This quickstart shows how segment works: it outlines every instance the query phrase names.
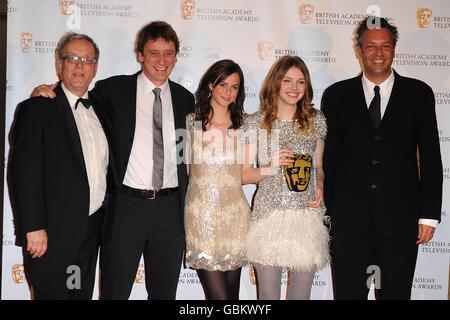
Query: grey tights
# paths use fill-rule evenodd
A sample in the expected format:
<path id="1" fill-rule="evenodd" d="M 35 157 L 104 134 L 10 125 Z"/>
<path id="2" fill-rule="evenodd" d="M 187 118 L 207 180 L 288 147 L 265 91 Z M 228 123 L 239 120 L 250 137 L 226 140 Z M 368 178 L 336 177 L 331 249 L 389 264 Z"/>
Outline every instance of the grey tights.
<path id="1" fill-rule="evenodd" d="M 257 279 L 258 297 L 259 300 L 279 300 L 281 292 L 281 277 L 282 271 L 281 267 L 277 267 L 255 264 L 256 274 Z M 300 273 L 294 272 L 289 272 L 287 291 L 287 300 L 309 300 L 315 272 L 304 272 Z"/>

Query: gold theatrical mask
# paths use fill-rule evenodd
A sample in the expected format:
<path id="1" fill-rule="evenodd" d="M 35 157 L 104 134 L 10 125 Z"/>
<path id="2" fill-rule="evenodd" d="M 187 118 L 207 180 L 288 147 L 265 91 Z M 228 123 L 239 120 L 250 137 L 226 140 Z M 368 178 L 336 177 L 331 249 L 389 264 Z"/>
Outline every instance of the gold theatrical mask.
<path id="1" fill-rule="evenodd" d="M 268 41 L 261 41 L 259 42 L 258 43 L 258 55 L 261 61 L 262 60 L 267 60 L 272 57 L 272 52 L 273 46 L 272 42 Z"/>
<path id="2" fill-rule="evenodd" d="M 135 277 L 134 283 L 139 284 L 143 284 L 145 281 L 145 269 L 144 264 L 140 263 Z"/>
<path id="3" fill-rule="evenodd" d="M 419 28 L 428 28 L 432 21 L 432 10 L 429 8 L 418 8 L 416 12 L 416 18 Z"/>
<path id="4" fill-rule="evenodd" d="M 62 15 L 70 15 L 73 13 L 71 8 L 69 8 L 73 5 L 75 5 L 75 0 L 59 0 L 59 4 L 60 12 Z"/>
<path id="5" fill-rule="evenodd" d="M 298 13 L 300 21 L 303 24 L 309 24 L 313 21 L 314 15 L 314 6 L 310 4 L 300 4 L 299 8 L 298 9 Z"/>
<path id="6" fill-rule="evenodd" d="M 14 283 L 18 284 L 26 282 L 25 281 L 25 273 L 23 264 L 14 264 L 11 269 L 11 273 L 13 278 Z"/>
<path id="7" fill-rule="evenodd" d="M 20 48 L 23 53 L 27 53 L 31 50 L 33 42 L 33 37 L 32 33 L 28 32 L 20 32 L 18 36 Z"/>
<path id="8" fill-rule="evenodd" d="M 182 19 L 187 20 L 191 20 L 193 17 L 195 13 L 195 7 L 196 5 L 195 0 L 181 0 L 180 5 L 180 11 Z"/>
<path id="9" fill-rule="evenodd" d="M 256 285 L 256 277 L 255 268 L 253 267 L 249 267 L 249 278 L 251 285 Z"/>
<path id="10" fill-rule="evenodd" d="M 291 191 L 299 192 L 303 192 L 307 190 L 310 180 L 311 176 L 312 164 L 312 155 L 296 154 L 294 156 L 294 162 L 288 165 L 284 171 L 284 175 L 289 189 Z"/>

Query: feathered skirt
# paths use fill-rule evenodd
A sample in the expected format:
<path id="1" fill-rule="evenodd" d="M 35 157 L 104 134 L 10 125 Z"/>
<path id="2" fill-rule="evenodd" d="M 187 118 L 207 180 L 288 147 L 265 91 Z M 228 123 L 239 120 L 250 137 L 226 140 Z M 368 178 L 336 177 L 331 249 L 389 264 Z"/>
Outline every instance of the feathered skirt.
<path id="1" fill-rule="evenodd" d="M 328 230 L 324 223 L 327 219 L 324 206 L 317 208 L 293 209 L 281 209 L 274 210 L 261 218 L 252 219 L 250 226 L 247 242 L 247 260 L 251 263 L 256 263 L 269 266 L 281 267 L 296 272 L 308 272 L 320 270 L 328 264 L 330 260 L 329 255 L 329 237 Z"/>

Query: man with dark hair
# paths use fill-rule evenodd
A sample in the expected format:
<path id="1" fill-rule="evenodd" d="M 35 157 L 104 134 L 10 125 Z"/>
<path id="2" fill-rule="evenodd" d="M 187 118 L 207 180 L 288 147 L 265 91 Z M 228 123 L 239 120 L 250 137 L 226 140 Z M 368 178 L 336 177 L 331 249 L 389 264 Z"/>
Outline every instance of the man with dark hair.
<path id="1" fill-rule="evenodd" d="M 176 32 L 167 22 L 155 21 L 144 26 L 137 34 L 135 49 L 137 60 L 141 65 L 141 70 L 133 75 L 121 75 L 98 81 L 92 91 L 92 96 L 111 122 L 111 136 L 115 173 L 114 186 L 115 192 L 108 206 L 105 228 L 101 251 L 101 299 L 129 299 L 141 256 L 143 253 L 145 266 L 145 281 L 149 299 L 175 299 L 184 248 L 184 205 L 187 186 L 187 175 L 186 166 L 183 160 L 186 140 L 176 135 L 176 130 L 185 129 L 186 115 L 194 111 L 194 96 L 188 90 L 169 79 L 176 62 L 179 48 L 179 41 Z M 50 87 L 44 85 L 36 88 L 33 94 L 52 95 Z"/>
<path id="2" fill-rule="evenodd" d="M 38 97 L 28 99 L 19 106 L 11 132 L 11 164 L 12 199 L 17 215 L 18 241 L 24 248 L 24 263 L 29 273 L 35 299 L 91 299 L 94 287 L 95 273 L 103 216 L 103 203 L 105 199 L 109 148 L 105 133 L 105 120 L 88 98 L 88 87 L 96 74 L 99 55 L 98 47 L 92 39 L 84 34 L 68 33 L 60 39 L 57 47 L 58 57 L 56 65 L 62 81 L 55 88 L 56 99 Z"/>
<path id="3" fill-rule="evenodd" d="M 327 88 L 322 97 L 322 109 L 327 118 L 328 130 L 324 154 L 325 186 L 325 200 L 332 223 L 331 234 L 331 247 L 334 293 L 336 299 L 366 299 L 372 280 L 368 275 L 373 273 L 379 299 L 410 299 L 411 290 L 419 244 L 425 243 L 432 239 L 435 228 L 440 220 L 443 178 L 433 90 L 427 85 L 418 80 L 401 76 L 391 68 L 398 36 L 397 28 L 386 19 L 370 16 L 361 22 L 356 31 L 357 52 L 364 68 L 363 73 L 354 78 L 338 82 Z M 420 156 L 420 167 L 417 162 L 417 152 Z"/>
<path id="4" fill-rule="evenodd" d="M 155 21 L 141 28 L 137 36 L 136 47 L 137 59 L 143 69 L 133 75 L 112 77 L 98 82 L 93 90 L 94 97 L 110 116 L 112 124 L 112 137 L 118 183 L 116 196 L 112 200 L 108 212 L 101 257 L 102 279 L 101 299 L 128 299 L 131 292 L 141 256 L 143 253 L 145 266 L 145 281 L 149 299 L 175 299 L 184 246 L 184 202 L 187 185 L 187 175 L 185 163 L 176 159 L 184 156 L 177 153 L 176 143 L 184 144 L 185 140 L 177 142 L 176 129 L 185 129 L 185 117 L 194 109 L 194 96 L 185 88 L 168 79 L 176 63 L 179 44 L 177 34 L 170 25 L 162 21 Z"/>

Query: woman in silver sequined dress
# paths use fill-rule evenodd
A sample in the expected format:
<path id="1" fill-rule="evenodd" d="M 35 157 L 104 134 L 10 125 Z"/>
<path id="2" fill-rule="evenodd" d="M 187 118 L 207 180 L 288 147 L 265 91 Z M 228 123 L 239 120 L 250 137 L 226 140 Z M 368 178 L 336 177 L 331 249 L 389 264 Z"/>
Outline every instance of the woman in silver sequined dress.
<path id="1" fill-rule="evenodd" d="M 244 166 L 243 183 L 259 183 L 255 194 L 248 238 L 247 257 L 256 269 L 259 299 L 279 299 L 281 290 L 281 274 L 283 270 L 290 271 L 286 299 L 309 299 L 315 272 L 328 264 L 329 258 L 328 244 L 329 240 L 328 231 L 324 224 L 325 216 L 325 208 L 323 204 L 323 181 L 322 158 L 326 127 L 325 118 L 321 112 L 313 108 L 312 103 L 313 92 L 308 69 L 300 57 L 286 56 L 279 59 L 272 67 L 265 80 L 260 95 L 262 109 L 246 118 L 244 129 L 247 140 L 246 155 L 258 162 L 258 170 L 249 165 Z"/>
<path id="2" fill-rule="evenodd" d="M 206 299 L 224 299 L 237 300 L 239 296 L 241 266 L 245 263 L 245 243 L 250 215 L 250 209 L 242 189 L 241 176 L 242 165 L 238 158 L 238 149 L 243 147 L 237 143 L 237 130 L 243 122 L 243 104 L 245 97 L 244 80 L 241 68 L 231 60 L 221 60 L 212 65 L 202 77 L 196 95 L 196 108 L 195 113 L 188 115 L 186 126 L 190 133 L 190 175 L 185 208 L 186 252 L 186 264 L 197 271 L 205 292 Z"/>

